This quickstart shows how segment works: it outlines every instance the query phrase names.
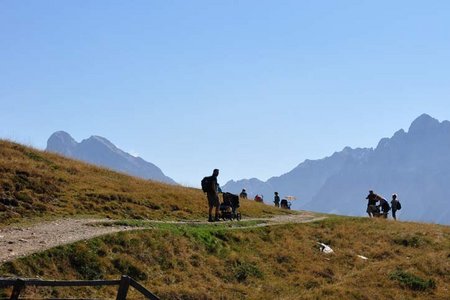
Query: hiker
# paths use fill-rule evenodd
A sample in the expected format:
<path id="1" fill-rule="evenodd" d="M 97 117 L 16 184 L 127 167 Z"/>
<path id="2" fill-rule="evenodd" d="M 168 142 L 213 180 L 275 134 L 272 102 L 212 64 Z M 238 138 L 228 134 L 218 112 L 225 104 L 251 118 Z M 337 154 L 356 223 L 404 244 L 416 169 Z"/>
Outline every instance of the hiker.
<path id="1" fill-rule="evenodd" d="M 210 222 L 219 221 L 219 209 L 220 203 L 218 193 L 218 188 L 219 186 L 217 182 L 217 178 L 219 174 L 219 170 L 214 168 L 212 176 L 209 177 L 208 187 L 207 192 L 207 196 L 209 208 L 209 216 L 208 221 Z M 215 209 L 215 217 L 213 220 L 212 216 L 212 212 L 214 207 Z"/>
<path id="2" fill-rule="evenodd" d="M 242 189 L 242 190 L 239 196 L 241 197 L 239 198 L 246 199 L 247 199 L 247 194 L 245 189 Z"/>
<path id="3" fill-rule="evenodd" d="M 380 207 L 382 212 L 382 216 L 387 219 L 388 213 L 391 208 L 389 205 L 389 204 L 384 198 L 380 197 L 379 201 L 380 201 L 379 207 Z"/>
<path id="4" fill-rule="evenodd" d="M 381 197 L 373 192 L 373 190 L 369 190 L 369 195 L 365 198 L 368 199 L 367 209 L 366 212 L 368 213 L 369 217 L 373 217 L 376 212 L 377 214 L 377 203 Z"/>
<path id="5" fill-rule="evenodd" d="M 392 197 L 391 204 L 392 212 L 392 216 L 394 220 L 398 220 L 396 218 L 396 211 L 401 209 L 401 205 L 398 199 L 397 198 L 397 194 L 393 194 Z"/>
<path id="6" fill-rule="evenodd" d="M 274 201 L 275 207 L 279 207 L 280 205 L 280 198 L 278 194 L 278 192 L 274 192 Z"/>

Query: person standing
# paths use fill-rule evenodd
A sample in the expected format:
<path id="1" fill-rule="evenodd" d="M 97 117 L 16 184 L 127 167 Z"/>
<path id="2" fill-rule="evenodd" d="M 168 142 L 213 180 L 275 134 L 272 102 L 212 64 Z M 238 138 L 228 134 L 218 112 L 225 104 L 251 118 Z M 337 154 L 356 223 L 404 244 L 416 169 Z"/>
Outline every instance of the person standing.
<path id="1" fill-rule="evenodd" d="M 274 192 L 274 203 L 276 207 L 279 207 L 280 205 L 280 198 L 278 194 L 278 192 Z"/>
<path id="2" fill-rule="evenodd" d="M 396 211 L 400 209 L 401 207 L 399 200 L 397 198 L 397 194 L 393 194 L 392 196 L 391 205 L 392 212 L 392 216 L 394 220 L 398 220 L 396 218 Z"/>
<path id="3" fill-rule="evenodd" d="M 218 174 L 219 176 L 219 170 L 214 168 L 213 173 L 210 177 L 209 184 L 208 182 L 209 187 L 207 191 L 207 196 L 209 208 L 209 216 L 208 221 L 210 222 L 219 221 L 219 209 L 220 203 L 218 194 L 218 190 L 219 186 L 217 180 Z M 215 217 L 213 220 L 212 216 L 212 212 L 215 207 Z"/>

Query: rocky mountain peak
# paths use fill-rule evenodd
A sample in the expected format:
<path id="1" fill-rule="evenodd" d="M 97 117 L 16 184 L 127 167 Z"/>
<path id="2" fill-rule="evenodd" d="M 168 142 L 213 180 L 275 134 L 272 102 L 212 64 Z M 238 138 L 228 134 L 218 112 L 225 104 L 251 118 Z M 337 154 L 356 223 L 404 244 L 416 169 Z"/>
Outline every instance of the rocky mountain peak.
<path id="1" fill-rule="evenodd" d="M 422 115 L 415 119 L 412 123 L 409 129 L 408 133 L 414 135 L 427 134 L 431 132 L 429 131 L 433 131 L 438 128 L 440 124 L 438 120 L 433 118 L 427 114 L 422 114 Z"/>
<path id="2" fill-rule="evenodd" d="M 63 154 L 63 155 L 70 156 L 73 154 L 73 151 L 77 145 L 77 143 L 73 138 L 71 135 L 64 131 L 57 131 L 51 135 L 47 142 L 47 150 Z"/>
<path id="3" fill-rule="evenodd" d="M 107 139 L 103 137 L 95 135 L 94 135 L 84 140 L 80 143 L 84 147 L 89 147 L 106 148 L 114 152 L 121 152 L 114 144 Z"/>
<path id="4" fill-rule="evenodd" d="M 140 158 L 137 158 L 118 148 L 106 138 L 94 135 L 78 143 L 67 133 L 63 131 L 58 131 L 51 135 L 47 143 L 47 150 L 97 165 L 106 167 L 120 172 L 139 177 L 173 184 L 177 184 L 174 180 L 167 176 L 155 165 Z"/>

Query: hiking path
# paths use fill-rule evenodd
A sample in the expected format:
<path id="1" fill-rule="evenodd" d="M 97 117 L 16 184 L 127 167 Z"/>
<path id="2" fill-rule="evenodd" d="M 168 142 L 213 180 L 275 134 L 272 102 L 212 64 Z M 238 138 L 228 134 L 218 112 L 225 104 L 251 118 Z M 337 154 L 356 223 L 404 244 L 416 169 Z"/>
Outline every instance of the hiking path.
<path id="1" fill-rule="evenodd" d="M 117 220 L 105 219 L 73 219 L 68 218 L 47 222 L 43 222 L 28 226 L 9 226 L 0 228 L 0 264 L 22 257 L 58 246 L 73 243 L 82 240 L 86 240 L 103 235 L 120 232 L 133 230 L 148 229 L 148 227 L 142 227 L 118 225 L 114 224 Z M 248 218 L 242 220 L 242 222 L 251 221 L 262 221 L 256 225 L 242 226 L 229 229 L 240 229 L 281 224 L 310 222 L 320 220 L 325 218 L 306 212 L 289 215 L 279 215 L 269 218 Z M 165 221 L 149 220 L 150 223 L 182 224 L 190 225 L 209 224 L 213 225 L 220 224 L 225 224 L 232 221 L 223 221 L 216 223 L 211 223 L 200 221 Z M 105 223 L 109 226 L 100 226 Z"/>

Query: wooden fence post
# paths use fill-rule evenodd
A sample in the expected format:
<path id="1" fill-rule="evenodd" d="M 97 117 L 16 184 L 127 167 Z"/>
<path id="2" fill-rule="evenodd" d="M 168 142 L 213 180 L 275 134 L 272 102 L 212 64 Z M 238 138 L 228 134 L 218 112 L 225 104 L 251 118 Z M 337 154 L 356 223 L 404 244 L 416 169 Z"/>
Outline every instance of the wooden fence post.
<path id="1" fill-rule="evenodd" d="M 20 293 L 23 289 L 25 286 L 25 282 L 21 279 L 19 277 L 14 284 L 14 287 L 11 295 L 10 300 L 17 300 L 19 297 Z"/>
<path id="2" fill-rule="evenodd" d="M 126 300 L 127 295 L 130 284 L 130 277 L 127 276 L 122 274 L 120 282 L 117 296 L 116 300 Z"/>
<path id="3" fill-rule="evenodd" d="M 149 291 L 140 284 L 134 280 L 135 279 L 130 278 L 130 285 L 140 292 L 143 295 L 147 298 L 151 300 L 160 300 L 158 297 Z"/>

